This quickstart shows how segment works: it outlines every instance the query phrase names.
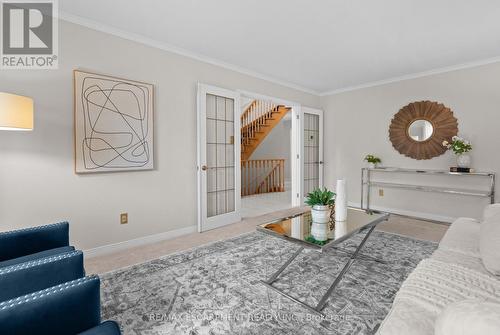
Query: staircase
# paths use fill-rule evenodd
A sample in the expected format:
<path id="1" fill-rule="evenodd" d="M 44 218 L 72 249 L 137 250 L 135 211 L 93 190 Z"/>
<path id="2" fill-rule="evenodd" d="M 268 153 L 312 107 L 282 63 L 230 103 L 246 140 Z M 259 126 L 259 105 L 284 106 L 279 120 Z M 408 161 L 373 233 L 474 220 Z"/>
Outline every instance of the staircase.
<path id="1" fill-rule="evenodd" d="M 285 188 L 284 159 L 263 159 L 261 160 L 249 160 L 241 161 L 241 177 L 242 181 L 241 186 L 241 195 L 246 196 L 256 194 L 278 192 L 284 192 Z"/>
<path id="2" fill-rule="evenodd" d="M 281 105 L 277 105 L 266 101 L 254 100 L 245 110 L 241 116 L 241 187 L 241 195 L 244 196 L 263 193 L 280 192 L 285 192 L 284 182 L 285 178 L 284 169 L 285 159 L 263 159 L 251 160 L 249 159 L 254 152 L 272 130 L 292 108 Z"/>
<path id="3" fill-rule="evenodd" d="M 254 100 L 246 109 L 241 116 L 241 161 L 248 160 L 252 154 L 265 138 L 272 130 L 291 109 L 292 108 L 281 105 L 276 105 L 270 102 Z"/>

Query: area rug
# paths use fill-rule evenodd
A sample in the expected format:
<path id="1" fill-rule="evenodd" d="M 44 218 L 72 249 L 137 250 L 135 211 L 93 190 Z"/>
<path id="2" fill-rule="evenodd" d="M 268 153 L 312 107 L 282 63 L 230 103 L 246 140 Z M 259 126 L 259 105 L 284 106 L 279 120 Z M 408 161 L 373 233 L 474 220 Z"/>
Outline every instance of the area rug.
<path id="1" fill-rule="evenodd" d="M 298 245 L 260 232 L 253 232 L 105 274 L 101 276 L 103 318 L 118 321 L 125 335 L 208 334 L 254 334 L 258 335 L 299 334 L 374 334 L 391 307 L 394 296 L 405 279 L 421 260 L 429 257 L 436 248 L 438 244 L 375 231 L 369 239 L 363 250 L 364 254 L 384 260 L 385 264 L 359 258 L 350 269 L 332 295 L 323 311 L 326 317 L 321 317 L 289 299 L 264 286 L 260 281 L 266 279 L 274 272 L 298 249 Z M 331 249 L 327 252 L 305 251 L 284 271 L 274 285 L 294 297 L 314 306 L 326 291 L 349 257 L 346 253 Z M 364 232 L 343 243 L 340 247 L 354 251 Z"/>

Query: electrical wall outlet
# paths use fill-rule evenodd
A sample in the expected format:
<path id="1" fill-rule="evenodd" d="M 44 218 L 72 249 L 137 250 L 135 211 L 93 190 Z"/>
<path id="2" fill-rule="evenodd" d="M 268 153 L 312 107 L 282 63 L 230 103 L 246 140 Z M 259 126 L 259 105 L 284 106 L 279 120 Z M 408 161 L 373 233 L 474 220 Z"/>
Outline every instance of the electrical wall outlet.
<path id="1" fill-rule="evenodd" d="M 384 190 L 383 189 L 379 189 L 379 196 L 382 197 L 384 196 Z"/>
<path id="2" fill-rule="evenodd" d="M 120 224 L 127 224 L 128 222 L 128 213 L 121 213 L 120 216 Z"/>

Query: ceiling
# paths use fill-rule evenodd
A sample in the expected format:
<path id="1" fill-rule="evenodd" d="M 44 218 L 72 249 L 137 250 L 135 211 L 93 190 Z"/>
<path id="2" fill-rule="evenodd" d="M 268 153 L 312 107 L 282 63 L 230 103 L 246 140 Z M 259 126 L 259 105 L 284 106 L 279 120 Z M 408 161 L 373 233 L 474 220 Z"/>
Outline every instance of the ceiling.
<path id="1" fill-rule="evenodd" d="M 392 80 L 484 62 L 500 60 L 500 2 L 496 0 L 314 0 L 141 0 L 67 0 L 59 2 L 61 18 L 124 36 L 130 35 L 149 44 L 224 66 L 318 94 L 323 94 Z"/>

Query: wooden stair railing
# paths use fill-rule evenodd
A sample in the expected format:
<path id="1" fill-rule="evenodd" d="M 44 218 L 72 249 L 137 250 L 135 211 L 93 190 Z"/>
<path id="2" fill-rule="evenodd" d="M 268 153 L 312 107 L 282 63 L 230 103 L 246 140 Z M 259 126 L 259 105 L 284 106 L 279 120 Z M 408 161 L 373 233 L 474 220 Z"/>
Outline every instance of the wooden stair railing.
<path id="1" fill-rule="evenodd" d="M 241 116 L 241 160 L 243 161 L 248 160 L 252 154 L 264 139 L 271 131 L 291 109 L 291 108 L 281 105 L 276 105 L 271 102 L 262 101 L 258 100 L 254 100 L 245 110 Z"/>
<path id="2" fill-rule="evenodd" d="M 241 195 L 243 196 L 266 193 L 277 192 L 284 192 L 285 188 L 284 159 L 264 159 L 260 160 L 241 160 L 241 175 L 242 179 L 241 184 Z"/>
<path id="3" fill-rule="evenodd" d="M 257 189 L 257 194 L 264 193 L 281 192 L 285 192 L 284 183 L 284 159 L 281 159 L 267 175 L 261 183 Z"/>
<path id="4" fill-rule="evenodd" d="M 268 101 L 253 100 L 251 104 L 245 109 L 241 116 L 241 127 L 243 128 L 249 125 L 254 121 L 258 119 L 267 114 L 276 107 L 276 104 Z"/>

